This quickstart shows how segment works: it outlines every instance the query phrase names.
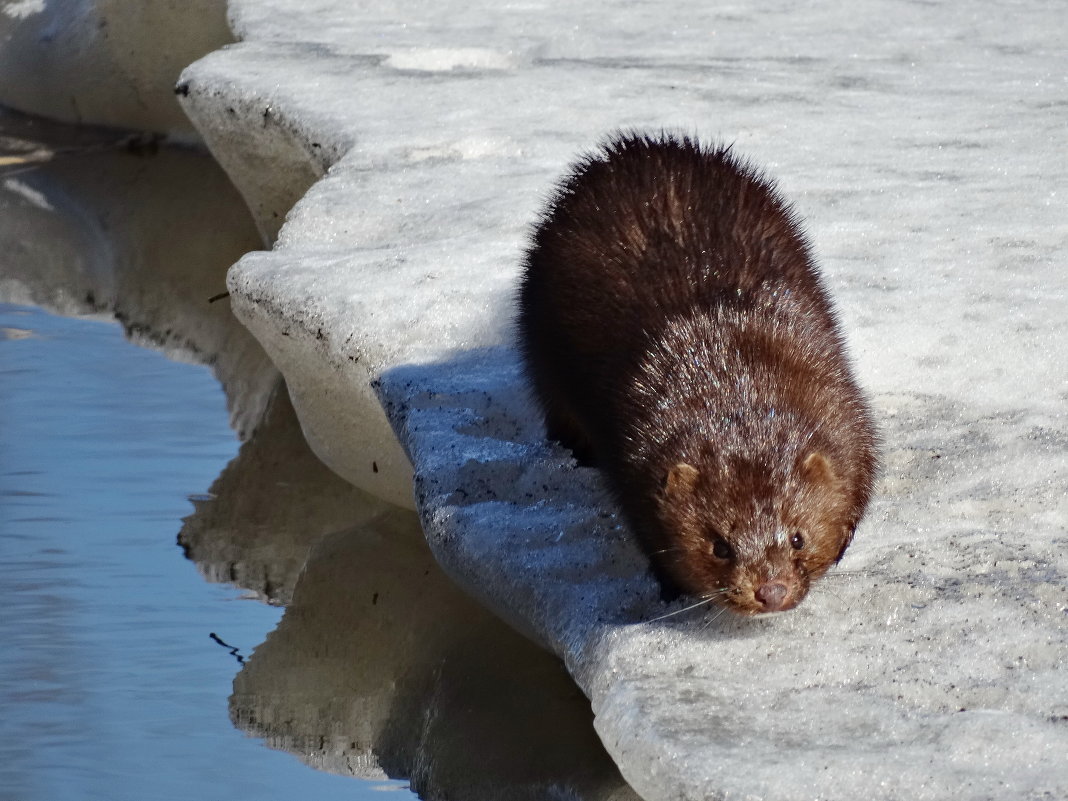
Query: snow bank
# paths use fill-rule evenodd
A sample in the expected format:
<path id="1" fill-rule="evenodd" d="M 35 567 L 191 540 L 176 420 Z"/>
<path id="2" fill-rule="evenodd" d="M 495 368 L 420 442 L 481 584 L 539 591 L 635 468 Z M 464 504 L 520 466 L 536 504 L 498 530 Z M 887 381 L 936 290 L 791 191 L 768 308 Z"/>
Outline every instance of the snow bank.
<path id="1" fill-rule="evenodd" d="M 134 2 L 119 0 L 0 0 L 0 105 L 70 123 L 103 125 L 192 137 L 194 131 L 173 96 L 172 87 L 180 71 L 193 60 L 232 41 L 227 25 L 224 0 L 184 0 L 180 2 Z"/>
<path id="2" fill-rule="evenodd" d="M 233 307 L 284 373 L 309 443 L 326 463 L 355 485 L 418 510 L 434 554 L 459 583 L 512 623 L 560 655 L 593 704 L 598 732 L 628 781 L 646 799 L 1056 798 L 1068 794 L 1068 469 L 1066 265 L 1063 33 L 1059 12 L 1036 2 L 1016 6 L 1012 26 L 994 2 L 959 8 L 866 0 L 859 4 L 704 8 L 667 14 L 661 4 L 370 4 L 357 11 L 339 0 L 233 0 L 230 20 L 241 43 L 198 61 L 180 79 L 182 104 L 248 201 L 274 250 L 247 255 L 230 272 Z M 574 468 L 566 453 L 548 446 L 524 396 L 510 339 L 511 301 L 524 234 L 548 189 L 574 155 L 614 127 L 670 127 L 728 140 L 772 171 L 806 220 L 840 306 L 862 384 L 872 390 L 888 447 L 879 497 L 842 566 L 797 611 L 743 622 L 698 610 L 663 619 L 653 582 L 590 470 Z"/>

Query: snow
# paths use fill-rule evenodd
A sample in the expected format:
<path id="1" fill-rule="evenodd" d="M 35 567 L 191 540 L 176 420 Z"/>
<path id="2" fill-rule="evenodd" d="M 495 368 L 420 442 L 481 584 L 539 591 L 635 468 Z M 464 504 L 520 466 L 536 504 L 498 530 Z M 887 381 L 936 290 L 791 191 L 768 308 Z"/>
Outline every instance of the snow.
<path id="1" fill-rule="evenodd" d="M 201 59 L 181 76 L 182 104 L 249 204 L 273 250 L 248 254 L 229 273 L 233 307 L 286 377 L 306 435 L 319 457 L 355 485 L 418 510 L 435 556 L 458 582 L 497 613 L 560 655 L 594 707 L 598 732 L 628 781 L 646 799 L 949 799 L 1052 798 L 1068 796 L 1068 364 L 1065 121 L 1068 87 L 1063 13 L 1041 2 L 983 3 L 962 7 L 870 0 L 850 4 L 670 7 L 654 3 L 369 3 L 357 10 L 339 0 L 231 0 L 229 20 L 240 43 Z M 772 172 L 805 219 L 840 308 L 861 383 L 871 391 L 886 443 L 884 475 L 872 510 L 840 568 L 795 612 L 743 621 L 699 609 L 667 618 L 643 559 L 615 517 L 595 471 L 574 468 L 566 452 L 545 443 L 521 381 L 511 340 L 511 303 L 525 234 L 553 183 L 577 153 L 617 127 L 670 128 L 728 141 Z"/>
<path id="2" fill-rule="evenodd" d="M 173 96 L 172 87 L 182 68 L 197 58 L 232 41 L 225 20 L 225 4 L 218 0 L 185 0 L 181 3 L 161 2 L 135 3 L 117 0 L 0 0 L 0 105 L 78 125 L 101 125 L 167 133 L 173 138 L 195 139 L 195 132 Z"/>

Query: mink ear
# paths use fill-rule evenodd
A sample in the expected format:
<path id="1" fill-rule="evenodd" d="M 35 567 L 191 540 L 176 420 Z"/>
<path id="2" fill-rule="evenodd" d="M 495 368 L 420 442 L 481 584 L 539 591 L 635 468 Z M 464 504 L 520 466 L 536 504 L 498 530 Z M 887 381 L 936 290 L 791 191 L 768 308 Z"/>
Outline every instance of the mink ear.
<path id="1" fill-rule="evenodd" d="M 700 475 L 699 471 L 689 464 L 680 462 L 672 467 L 668 472 L 664 486 L 665 496 L 674 497 L 691 493 Z"/>
<path id="2" fill-rule="evenodd" d="M 819 450 L 809 454 L 802 463 L 801 468 L 802 473 L 806 479 L 814 484 L 822 486 L 832 486 L 838 483 L 839 479 L 827 458 Z"/>

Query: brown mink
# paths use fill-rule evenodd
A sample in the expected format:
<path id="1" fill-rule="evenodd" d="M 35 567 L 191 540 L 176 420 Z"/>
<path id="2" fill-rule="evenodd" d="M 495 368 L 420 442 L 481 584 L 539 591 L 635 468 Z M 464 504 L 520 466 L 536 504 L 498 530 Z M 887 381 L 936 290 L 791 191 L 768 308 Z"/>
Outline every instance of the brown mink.
<path id="1" fill-rule="evenodd" d="M 868 503 L 877 469 L 878 439 L 866 399 L 854 381 L 829 295 L 825 292 L 798 219 L 767 177 L 724 147 L 704 147 L 686 136 L 621 134 L 580 160 L 559 185 L 532 236 L 519 293 L 518 335 L 526 370 L 543 411 L 549 436 L 572 449 L 579 461 L 598 465 L 669 597 L 684 592 L 748 614 L 791 609 L 804 598 L 812 583 L 841 558 Z"/>

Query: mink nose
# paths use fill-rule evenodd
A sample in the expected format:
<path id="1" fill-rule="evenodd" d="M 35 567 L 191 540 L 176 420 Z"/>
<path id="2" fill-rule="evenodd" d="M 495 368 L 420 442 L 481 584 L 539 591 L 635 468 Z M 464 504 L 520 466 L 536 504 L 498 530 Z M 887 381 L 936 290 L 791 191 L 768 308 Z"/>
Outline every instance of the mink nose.
<path id="1" fill-rule="evenodd" d="M 788 592 L 787 586 L 780 582 L 772 582 L 761 585 L 754 593 L 757 600 L 765 607 L 765 611 L 777 611 L 782 609 Z"/>

